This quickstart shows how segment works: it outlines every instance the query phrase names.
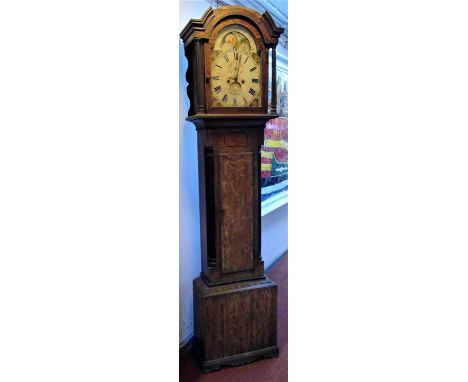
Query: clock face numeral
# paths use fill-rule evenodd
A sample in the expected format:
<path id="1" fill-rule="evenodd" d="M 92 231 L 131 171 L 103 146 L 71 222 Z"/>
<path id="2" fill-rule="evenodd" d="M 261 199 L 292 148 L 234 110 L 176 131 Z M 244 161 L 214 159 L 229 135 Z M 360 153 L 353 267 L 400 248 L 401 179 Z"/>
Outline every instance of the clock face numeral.
<path id="1" fill-rule="evenodd" d="M 262 104 L 262 95 L 263 91 L 262 80 L 262 68 L 259 63 L 260 59 L 256 52 L 237 49 L 237 47 L 227 49 L 222 47 L 231 43 L 222 43 L 220 49 L 212 54 L 211 72 L 206 83 L 210 83 L 211 93 L 211 103 L 212 107 L 234 108 L 245 107 L 260 107 Z M 235 42 L 230 35 L 231 41 Z"/>

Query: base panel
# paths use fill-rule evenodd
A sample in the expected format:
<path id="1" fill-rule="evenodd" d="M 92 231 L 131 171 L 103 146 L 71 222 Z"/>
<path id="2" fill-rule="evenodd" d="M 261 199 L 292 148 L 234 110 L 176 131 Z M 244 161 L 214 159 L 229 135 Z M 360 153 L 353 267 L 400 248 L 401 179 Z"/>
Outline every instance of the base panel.
<path id="1" fill-rule="evenodd" d="M 207 372 L 218 369 L 223 366 L 234 366 L 248 363 L 260 358 L 265 358 L 278 356 L 279 352 L 277 345 L 277 285 L 267 277 L 260 280 L 255 280 L 212 286 L 207 285 L 203 279 L 199 278 L 194 280 L 194 313 L 195 329 L 194 348 L 203 371 Z"/>

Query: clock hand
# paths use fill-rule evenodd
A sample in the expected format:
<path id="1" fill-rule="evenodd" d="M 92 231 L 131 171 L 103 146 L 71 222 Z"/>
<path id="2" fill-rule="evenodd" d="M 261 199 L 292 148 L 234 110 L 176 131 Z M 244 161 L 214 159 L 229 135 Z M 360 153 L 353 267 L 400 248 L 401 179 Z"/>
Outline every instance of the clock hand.
<path id="1" fill-rule="evenodd" d="M 236 80 L 238 79 L 238 75 L 240 66 L 240 59 L 241 55 L 239 53 L 238 59 L 238 63 L 236 75 L 235 80 L 235 82 L 239 82 Z"/>

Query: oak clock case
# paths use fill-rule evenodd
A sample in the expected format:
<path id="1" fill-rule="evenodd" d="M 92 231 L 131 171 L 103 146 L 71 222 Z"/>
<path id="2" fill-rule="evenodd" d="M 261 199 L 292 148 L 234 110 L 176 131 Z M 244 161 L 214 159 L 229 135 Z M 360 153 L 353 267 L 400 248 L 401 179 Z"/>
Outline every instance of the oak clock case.
<path id="1" fill-rule="evenodd" d="M 276 116 L 276 46 L 283 29 L 276 26 L 269 12 L 261 13 L 244 7 L 226 6 L 214 10 L 210 7 L 200 19 L 192 19 L 181 33 L 188 62 L 187 77 L 190 106 L 188 120 L 194 123 L 197 130 L 199 181 L 202 273 L 194 281 L 194 338 L 193 345 L 203 371 L 208 372 L 224 366 L 242 365 L 260 358 L 273 357 L 279 354 L 276 335 L 277 313 L 277 285 L 264 274 L 264 264 L 261 256 L 260 169 L 260 147 L 263 143 L 265 123 Z M 270 48 L 272 52 L 272 108 L 268 111 L 268 59 Z"/>

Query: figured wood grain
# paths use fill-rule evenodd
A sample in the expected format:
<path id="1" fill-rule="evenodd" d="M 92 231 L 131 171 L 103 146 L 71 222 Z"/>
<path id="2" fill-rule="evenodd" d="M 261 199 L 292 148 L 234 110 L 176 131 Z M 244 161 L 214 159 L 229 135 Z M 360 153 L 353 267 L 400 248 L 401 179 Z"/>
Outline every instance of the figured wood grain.
<path id="1" fill-rule="evenodd" d="M 225 315 L 224 306 L 225 302 L 223 296 L 214 296 L 211 298 L 204 299 L 204 305 L 203 309 L 206 317 L 210 317 L 210 319 L 204 320 L 204 333 L 217 333 L 217 335 L 203 335 L 204 343 L 205 357 L 212 359 L 222 358 L 224 355 L 224 313 Z"/>
<path id="2" fill-rule="evenodd" d="M 249 139 L 247 134 L 237 133 L 228 133 L 224 134 L 224 143 L 226 147 L 240 147 L 244 146 L 248 144 Z"/>
<path id="3" fill-rule="evenodd" d="M 253 155 L 250 151 L 246 153 L 230 154 L 219 154 L 220 182 L 220 195 L 222 215 L 221 226 L 221 252 L 222 272 L 225 273 L 249 270 L 254 268 L 253 249 L 253 223 L 252 214 L 254 206 L 253 179 Z"/>
<path id="4" fill-rule="evenodd" d="M 250 338 L 251 330 L 250 326 L 251 302 L 251 294 L 247 292 L 237 298 L 232 298 L 226 299 L 225 304 L 226 313 L 224 321 L 224 356 L 229 356 L 244 353 L 250 351 Z"/>
<path id="5" fill-rule="evenodd" d="M 251 350 L 256 350 L 276 345 L 277 309 L 277 290 L 275 287 L 273 290 L 261 289 L 258 291 L 253 302 L 253 307 L 251 310 L 251 320 L 252 324 L 251 329 Z M 268 317 L 268 325 L 264 324 L 265 317 Z"/>
<path id="6" fill-rule="evenodd" d="M 200 304 L 200 312 L 202 312 L 202 332 L 196 335 L 194 341 L 201 363 L 211 370 L 220 365 L 239 364 L 250 362 L 258 357 L 267 355 L 272 356 L 277 355 L 277 320 L 276 315 L 277 285 L 267 277 L 263 279 L 253 282 L 240 282 L 227 285 L 209 286 L 200 278 L 194 280 L 194 301 Z"/>

